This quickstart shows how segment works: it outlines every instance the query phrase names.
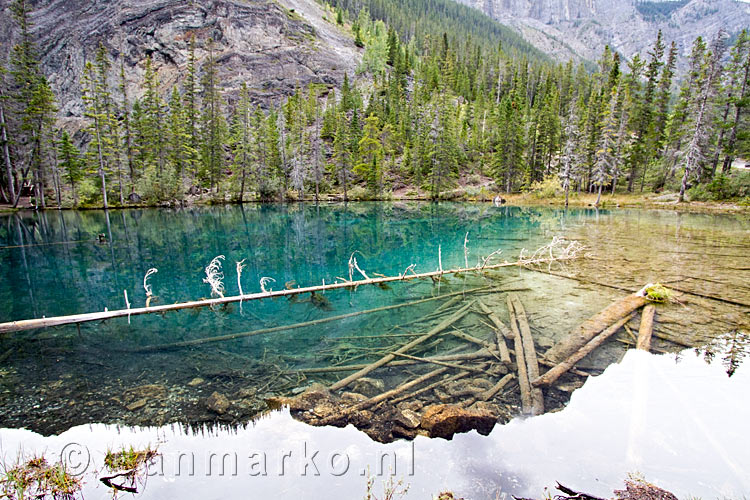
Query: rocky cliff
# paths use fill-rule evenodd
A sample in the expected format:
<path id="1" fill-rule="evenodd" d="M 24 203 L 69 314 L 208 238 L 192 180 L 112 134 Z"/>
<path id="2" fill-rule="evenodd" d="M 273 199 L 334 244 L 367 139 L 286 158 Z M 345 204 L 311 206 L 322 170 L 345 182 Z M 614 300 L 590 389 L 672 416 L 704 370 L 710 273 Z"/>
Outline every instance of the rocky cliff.
<path id="1" fill-rule="evenodd" d="M 477 8 L 505 24 L 515 27 L 527 40 L 545 52 L 562 61 L 572 58 L 580 60 L 596 60 L 607 43 L 627 58 L 631 58 L 635 53 L 645 54 L 653 42 L 659 29 L 663 31 L 666 41 L 676 41 L 683 56 L 688 56 L 693 40 L 698 36 L 713 37 L 721 26 L 732 35 L 750 26 L 750 4 L 731 0 L 692 0 L 670 3 L 671 11 L 664 15 L 650 15 L 644 11 L 644 5 L 637 6 L 636 0 L 459 0 L 460 2 Z M 650 4 L 661 2 L 644 2 Z"/>
<path id="2" fill-rule="evenodd" d="M 256 101 L 266 103 L 309 83 L 334 85 L 341 82 L 345 72 L 352 73 L 361 56 L 352 39 L 328 19 L 336 19 L 312 0 L 203 0 L 199 2 L 184 0 L 46 0 L 33 2 L 33 30 L 42 58 L 42 66 L 58 98 L 61 118 L 69 122 L 81 117 L 80 81 L 85 61 L 92 60 L 100 41 L 106 47 L 119 74 L 120 61 L 124 62 L 130 95 L 138 97 L 146 56 L 151 56 L 165 90 L 184 77 L 188 61 L 190 37 L 195 35 L 197 45 L 196 54 L 199 64 L 206 59 L 208 40 L 212 38 L 222 89 L 230 95 L 244 82 L 248 84 Z M 10 0 L 0 0 L 0 47 L 6 53 L 12 42 L 11 35 Z"/>

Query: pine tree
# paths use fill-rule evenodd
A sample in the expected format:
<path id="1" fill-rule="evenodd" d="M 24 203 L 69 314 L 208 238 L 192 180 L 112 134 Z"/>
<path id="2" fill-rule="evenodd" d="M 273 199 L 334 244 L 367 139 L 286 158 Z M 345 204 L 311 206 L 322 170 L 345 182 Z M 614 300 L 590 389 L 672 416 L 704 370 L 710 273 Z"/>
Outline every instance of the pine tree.
<path id="1" fill-rule="evenodd" d="M 244 200 L 244 196 L 247 180 L 254 161 L 255 149 L 255 138 L 252 132 L 252 114 L 249 89 L 244 82 L 241 87 L 239 99 L 232 128 L 231 138 L 234 161 L 235 176 L 240 178 L 240 185 L 237 199 L 241 204 Z"/>
<path id="2" fill-rule="evenodd" d="M 125 151 L 128 165 L 130 186 L 130 193 L 135 193 L 135 188 L 136 176 L 133 146 L 133 139 L 131 119 L 131 107 L 127 91 L 127 83 L 125 75 L 124 61 L 121 60 L 120 69 L 120 81 L 119 88 L 122 100 L 121 105 L 122 115 L 122 119 L 124 130 Z"/>
<path id="3" fill-rule="evenodd" d="M 351 169 L 351 160 L 349 130 L 349 126 L 344 115 L 340 114 L 338 117 L 334 138 L 333 149 L 333 158 L 335 165 L 336 176 L 340 185 L 343 187 L 344 201 L 348 201 L 348 186 L 351 176 L 350 167 Z"/>
<path id="4" fill-rule="evenodd" d="M 365 121 L 363 137 L 359 141 L 359 162 L 354 168 L 354 172 L 365 180 L 371 192 L 375 194 L 380 194 L 382 187 L 383 147 L 379 135 L 379 118 L 374 115 L 370 115 Z"/>
<path id="5" fill-rule="evenodd" d="M 684 164 L 684 172 L 680 188 L 679 201 L 683 201 L 688 182 L 692 175 L 699 174 L 698 169 L 706 158 L 706 149 L 710 134 L 711 120 L 711 113 L 717 85 L 722 73 L 722 59 L 726 48 L 725 43 L 726 34 L 721 30 L 717 35 L 705 57 L 697 84 L 698 95 L 690 111 L 694 128 L 689 140 L 681 154 Z"/>
<path id="6" fill-rule="evenodd" d="M 87 107 L 84 116 L 92 120 L 88 128 L 92 138 L 89 143 L 87 152 L 98 173 L 102 198 L 103 208 L 108 209 L 106 176 L 108 168 L 104 140 L 106 122 L 108 118 L 103 105 L 106 89 L 102 88 L 93 64 L 89 61 L 85 64 L 82 82 L 82 98 Z"/>
<path id="7" fill-rule="evenodd" d="M 68 133 L 63 131 L 57 145 L 58 149 L 58 156 L 60 160 L 59 166 L 63 169 L 65 179 L 69 183 L 72 193 L 74 206 L 78 206 L 78 199 L 76 191 L 76 186 L 84 177 L 83 163 L 80 158 L 80 152 L 72 142 Z"/>
<path id="8" fill-rule="evenodd" d="M 716 170 L 720 154 L 724 154 L 722 169 L 722 174 L 727 175 L 730 171 L 732 163 L 737 155 L 737 147 L 743 115 L 750 102 L 750 32 L 746 29 L 740 33 L 735 44 L 732 49 L 730 61 L 727 68 L 726 77 L 723 87 L 723 96 L 724 110 L 720 122 L 721 128 L 719 141 L 712 167 L 712 177 Z"/>
<path id="9" fill-rule="evenodd" d="M 189 43 L 189 51 L 185 79 L 183 83 L 183 105 L 185 116 L 187 123 L 187 132 L 189 136 L 189 147 L 190 155 L 185 159 L 186 163 L 186 167 L 193 181 L 197 180 L 200 161 L 200 153 L 201 149 L 200 140 L 200 133 L 198 127 L 200 116 L 198 101 L 198 82 L 195 51 L 196 47 L 195 35 L 192 35 Z"/>
<path id="10" fill-rule="evenodd" d="M 219 190 L 220 176 L 223 168 L 224 159 L 223 146 L 226 133 L 226 127 L 222 111 L 222 107 L 214 49 L 213 41 L 209 39 L 208 44 L 208 57 L 203 67 L 202 88 L 202 102 L 203 108 L 201 129 L 203 133 L 202 148 L 202 162 L 205 177 L 209 180 L 209 189 L 215 188 L 218 194 Z"/>

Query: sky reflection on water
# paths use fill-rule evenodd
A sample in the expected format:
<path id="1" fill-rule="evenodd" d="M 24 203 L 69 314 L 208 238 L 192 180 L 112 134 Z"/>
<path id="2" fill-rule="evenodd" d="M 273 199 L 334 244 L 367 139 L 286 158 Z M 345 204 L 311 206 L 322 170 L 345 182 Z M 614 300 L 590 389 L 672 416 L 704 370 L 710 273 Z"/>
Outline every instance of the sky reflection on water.
<path id="1" fill-rule="evenodd" d="M 746 395 L 750 389 L 750 372 L 741 366 L 730 379 L 719 362 L 709 365 L 691 351 L 685 351 L 677 363 L 673 356 L 658 356 L 639 351 L 629 351 L 621 363 L 615 364 L 574 393 L 568 406 L 562 411 L 498 426 L 487 438 L 472 432 L 450 440 L 418 438 L 412 443 L 404 441 L 382 445 L 353 428 L 316 428 L 294 421 L 287 412 L 276 412 L 243 429 L 187 434 L 172 427 L 124 429 L 101 425 L 75 427 L 60 435 L 46 438 L 26 430 L 0 429 L 0 442 L 6 463 L 15 458 L 20 447 L 25 453 L 40 452 L 56 458 L 64 448 L 72 466 L 90 454 L 91 463 L 86 473 L 85 498 L 97 498 L 107 494 L 92 471 L 101 466 L 106 447 L 157 444 L 164 457 L 153 468 L 141 498 L 259 498 L 268 496 L 303 498 L 365 498 L 366 472 L 378 474 L 379 458 L 385 455 L 385 472 L 396 460 L 396 476 L 411 486 L 406 498 L 429 498 L 445 488 L 467 498 L 510 498 L 509 494 L 540 497 L 557 482 L 594 494 L 608 496 L 629 473 L 638 472 L 651 482 L 681 497 L 734 498 L 750 495 L 750 440 L 746 433 L 750 410 Z M 376 492 L 380 495 L 386 474 L 376 480 Z M 224 455 L 224 475 L 220 475 L 219 458 Z M 194 460 L 194 472 L 190 474 L 190 459 Z"/>

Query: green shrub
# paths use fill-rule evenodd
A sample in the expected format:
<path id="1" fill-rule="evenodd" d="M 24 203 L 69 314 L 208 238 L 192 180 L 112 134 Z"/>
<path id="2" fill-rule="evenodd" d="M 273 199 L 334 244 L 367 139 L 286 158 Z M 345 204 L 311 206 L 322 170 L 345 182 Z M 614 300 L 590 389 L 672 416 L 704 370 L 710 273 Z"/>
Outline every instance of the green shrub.
<path id="1" fill-rule="evenodd" d="M 542 181 L 534 182 L 529 189 L 529 193 L 536 198 L 541 199 L 548 199 L 564 195 L 564 191 L 559 179 L 557 176 L 548 176 Z"/>
<path id="2" fill-rule="evenodd" d="M 695 201 L 714 201 L 743 198 L 750 196 L 750 172 L 735 172 L 727 176 L 720 174 L 716 175 L 712 181 L 692 187 L 688 192 L 689 199 Z"/>

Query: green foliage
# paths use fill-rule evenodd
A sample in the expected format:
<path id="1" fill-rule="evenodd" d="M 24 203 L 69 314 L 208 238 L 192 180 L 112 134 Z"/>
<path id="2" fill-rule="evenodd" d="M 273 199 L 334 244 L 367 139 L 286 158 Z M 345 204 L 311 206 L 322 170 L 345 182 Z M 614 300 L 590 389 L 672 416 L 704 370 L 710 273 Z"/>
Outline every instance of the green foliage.
<path id="1" fill-rule="evenodd" d="M 742 198 L 750 196 L 750 172 L 736 172 L 728 176 L 719 173 L 712 181 L 692 187 L 688 192 L 688 196 L 690 200 L 699 201 L 718 201 Z"/>
<path id="2" fill-rule="evenodd" d="M 80 494 L 82 487 L 81 479 L 69 473 L 65 466 L 61 463 L 49 464 L 44 457 L 34 457 L 28 460 L 6 468 L 0 478 L 0 490 L 2 497 L 11 500 L 21 500 L 26 498 L 43 500 L 47 499 L 62 500 L 70 500 L 76 498 L 82 498 Z"/>
<path id="3" fill-rule="evenodd" d="M 645 289 L 645 295 L 648 300 L 655 302 L 666 302 L 673 296 L 673 292 L 661 284 L 657 283 L 650 286 Z"/>
<path id="4" fill-rule="evenodd" d="M 529 193 L 534 197 L 538 199 L 549 199 L 558 197 L 564 195 L 564 190 L 562 185 L 558 176 L 549 176 L 540 181 L 534 182 L 529 189 Z"/>
<path id="5" fill-rule="evenodd" d="M 157 455 L 157 450 L 153 449 L 149 446 L 142 450 L 137 450 L 130 446 L 129 448 L 125 448 L 115 451 L 108 449 L 105 455 L 104 464 L 109 472 L 115 472 L 124 470 L 128 471 L 137 469 L 143 465 L 147 464 L 151 460 Z"/>

